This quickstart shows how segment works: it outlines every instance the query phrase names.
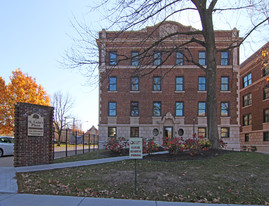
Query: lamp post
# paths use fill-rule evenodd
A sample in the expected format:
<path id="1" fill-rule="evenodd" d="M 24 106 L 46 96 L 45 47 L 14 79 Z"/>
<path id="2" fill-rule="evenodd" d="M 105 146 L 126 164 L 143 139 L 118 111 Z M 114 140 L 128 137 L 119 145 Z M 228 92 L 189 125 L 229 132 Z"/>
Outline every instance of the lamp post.
<path id="1" fill-rule="evenodd" d="M 193 117 L 193 140 L 195 137 L 194 138 L 195 131 L 195 123 L 196 119 L 197 118 Z"/>
<path id="2" fill-rule="evenodd" d="M 84 139 L 85 141 L 84 137 L 85 138 L 84 134 L 85 134 L 83 130 L 83 155 L 84 153 L 84 142 L 85 144 Z M 80 125 L 80 129 L 82 132 L 82 127 L 83 125 L 82 124 L 86 122 L 89 122 L 87 121 L 83 121 L 85 122 L 81 122 Z M 90 137 L 89 136 L 89 138 L 90 138 Z"/>
<path id="3" fill-rule="evenodd" d="M 64 117 L 65 125 L 65 130 L 66 136 L 65 134 L 66 140 L 66 152 L 65 150 L 66 154 L 66 158 L 68 155 L 68 138 L 69 128 L 68 124 L 67 119 L 73 119 L 69 117 Z"/>

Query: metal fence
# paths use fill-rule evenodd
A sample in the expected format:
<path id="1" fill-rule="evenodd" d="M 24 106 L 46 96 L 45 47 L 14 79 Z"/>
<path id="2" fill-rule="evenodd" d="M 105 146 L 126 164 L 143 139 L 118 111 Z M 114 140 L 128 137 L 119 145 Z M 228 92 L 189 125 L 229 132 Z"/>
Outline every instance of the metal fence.
<path id="1" fill-rule="evenodd" d="M 80 154 L 85 154 L 83 153 L 94 151 L 99 149 L 98 142 L 99 144 L 99 137 L 98 135 L 82 133 L 74 132 L 71 130 L 64 130 L 61 136 L 60 140 L 60 144 L 59 145 L 59 140 L 54 142 L 54 159 Z"/>

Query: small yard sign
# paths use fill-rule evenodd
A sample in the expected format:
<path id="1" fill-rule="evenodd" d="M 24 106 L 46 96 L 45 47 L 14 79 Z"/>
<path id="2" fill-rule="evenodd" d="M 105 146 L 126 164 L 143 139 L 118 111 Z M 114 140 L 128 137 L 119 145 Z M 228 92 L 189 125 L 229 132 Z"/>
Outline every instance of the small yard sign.
<path id="1" fill-rule="evenodd" d="M 143 157 L 143 153 L 142 140 L 143 142 L 142 138 L 130 138 L 129 143 L 129 155 L 130 159 L 142 159 Z"/>
<path id="2" fill-rule="evenodd" d="M 135 161 L 135 180 L 134 189 L 136 195 L 137 193 L 137 174 L 136 163 L 137 159 L 142 159 L 143 157 L 143 148 L 142 144 L 143 140 L 142 138 L 130 138 L 129 143 L 129 157 L 130 159 L 134 159 Z"/>

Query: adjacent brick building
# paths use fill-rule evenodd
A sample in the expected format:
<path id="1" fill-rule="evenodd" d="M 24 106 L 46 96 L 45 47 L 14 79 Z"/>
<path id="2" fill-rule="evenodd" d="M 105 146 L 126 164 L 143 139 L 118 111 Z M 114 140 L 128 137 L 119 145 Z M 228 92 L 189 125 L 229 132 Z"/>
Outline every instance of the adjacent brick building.
<path id="1" fill-rule="evenodd" d="M 241 132 L 240 139 L 241 149 L 246 150 L 251 149 L 252 146 L 255 146 L 259 152 L 269 153 L 269 83 L 267 79 L 269 74 L 269 65 L 264 65 L 261 60 L 262 60 L 262 50 L 269 48 L 269 42 L 261 48 L 241 64 L 240 69 L 241 82 L 240 85 L 240 105 L 241 113 L 240 111 L 241 121 Z"/>
<path id="2" fill-rule="evenodd" d="M 101 30 L 97 41 L 99 49 L 99 70 L 100 78 L 99 111 L 99 137 L 101 142 L 112 136 L 125 137 L 154 137 L 156 143 L 162 144 L 162 138 L 166 136 L 171 137 L 183 136 L 185 138 L 191 138 L 194 132 L 200 135 L 207 135 L 206 104 L 206 89 L 205 72 L 197 66 L 187 61 L 193 59 L 202 65 L 206 65 L 206 57 L 205 48 L 196 43 L 180 46 L 190 40 L 193 36 L 178 35 L 164 40 L 161 44 L 153 46 L 147 51 L 148 47 L 168 34 L 185 31 L 197 31 L 193 28 L 181 25 L 180 23 L 169 21 L 152 27 L 147 27 L 139 31 L 117 32 Z M 217 83 L 218 117 L 219 134 L 228 144 L 227 149 L 239 149 L 239 110 L 238 106 L 239 96 L 239 48 L 218 52 L 217 57 Z M 215 31 L 217 49 L 224 49 L 240 41 L 238 29 L 224 31 Z M 203 40 L 202 36 L 196 35 L 197 39 Z"/>

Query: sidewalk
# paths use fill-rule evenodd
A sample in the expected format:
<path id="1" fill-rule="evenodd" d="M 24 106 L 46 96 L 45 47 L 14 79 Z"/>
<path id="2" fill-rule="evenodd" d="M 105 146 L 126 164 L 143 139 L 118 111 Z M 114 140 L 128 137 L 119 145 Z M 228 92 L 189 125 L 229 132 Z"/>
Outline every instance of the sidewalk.
<path id="1" fill-rule="evenodd" d="M 61 206 L 230 206 L 227 204 L 206 204 L 198 203 L 170 202 L 152 201 L 138 200 L 116 199 L 94 198 L 77 197 L 63 196 L 43 195 L 21 194 L 0 194 L 0 205 L 3 206 Z"/>

